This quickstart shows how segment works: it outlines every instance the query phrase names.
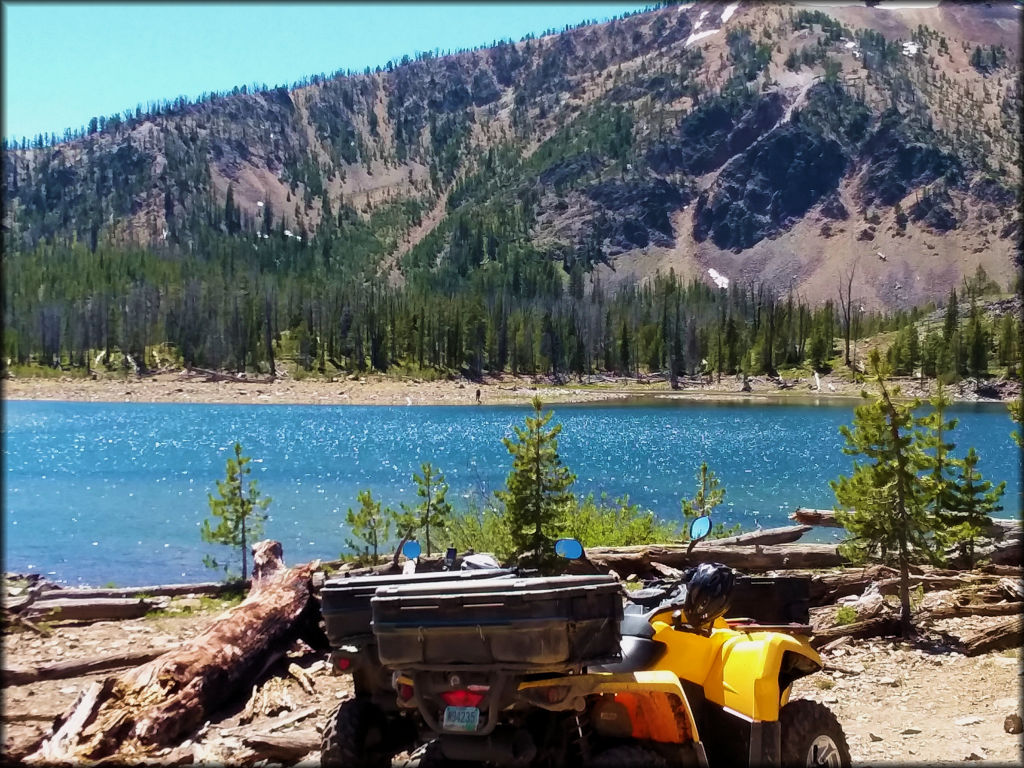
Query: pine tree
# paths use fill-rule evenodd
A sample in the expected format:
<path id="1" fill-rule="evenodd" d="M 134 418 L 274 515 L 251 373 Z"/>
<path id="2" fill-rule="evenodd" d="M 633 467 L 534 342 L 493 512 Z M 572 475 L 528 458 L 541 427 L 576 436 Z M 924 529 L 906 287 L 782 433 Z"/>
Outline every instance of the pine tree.
<path id="1" fill-rule="evenodd" d="M 382 510 L 381 502 L 374 500 L 370 490 L 366 489 L 358 492 L 357 497 L 360 507 L 358 511 L 347 509 L 346 522 L 349 527 L 351 536 L 345 543 L 351 549 L 362 553 L 363 559 L 375 564 L 377 560 L 380 546 L 386 543 L 390 529 L 392 511 L 388 509 Z"/>
<path id="2" fill-rule="evenodd" d="M 217 482 L 219 499 L 208 493 L 208 501 L 212 515 L 220 521 L 214 529 L 208 520 L 204 520 L 200 531 L 202 540 L 209 543 L 223 544 L 241 551 L 241 580 L 245 581 L 248 573 L 247 568 L 248 542 L 261 535 L 266 516 L 264 511 L 271 502 L 270 498 L 263 498 L 255 479 L 250 480 L 247 489 L 242 478 L 252 472 L 248 465 L 250 458 L 242 455 L 242 446 L 236 442 L 234 446 L 235 458 L 228 458 L 226 466 L 226 480 Z M 212 556 L 205 556 L 204 563 L 208 567 L 220 569 L 221 565 Z"/>
<path id="3" fill-rule="evenodd" d="M 503 442 L 513 458 L 513 467 L 506 479 L 506 489 L 495 493 L 504 506 L 505 516 L 515 548 L 522 554 L 527 553 L 526 561 L 544 570 L 554 563 L 553 542 L 562 526 L 565 515 L 574 506 L 575 498 L 569 489 L 576 478 L 562 463 L 558 453 L 557 437 L 561 430 L 560 423 L 546 429 L 554 412 L 542 413 L 543 404 L 536 396 L 532 402 L 534 416 L 526 418 L 526 428 L 514 427 L 516 439 L 503 438 Z"/>
<path id="4" fill-rule="evenodd" d="M 1006 482 L 994 487 L 990 481 L 983 479 L 977 469 L 979 458 L 973 446 L 961 464 L 961 471 L 954 488 L 950 506 L 943 517 L 946 527 L 942 535 L 945 542 L 957 545 L 968 569 L 973 568 L 975 561 L 975 540 L 980 537 L 991 522 L 991 514 L 1004 509 L 997 504 L 1005 490 Z"/>
<path id="5" fill-rule="evenodd" d="M 684 499 L 681 503 L 681 509 L 683 517 L 684 535 L 688 532 L 691 521 L 698 517 L 710 515 L 713 509 L 722 503 L 726 490 L 720 486 L 720 482 L 715 473 L 709 469 L 706 462 L 702 463 L 696 476 L 697 482 L 697 490 L 695 496 L 691 499 Z M 720 521 L 715 523 L 708 538 L 721 538 L 739 533 L 740 528 L 738 524 L 728 528 Z"/>
<path id="6" fill-rule="evenodd" d="M 935 520 L 943 524 L 947 524 L 946 511 L 954 508 L 956 485 L 956 474 L 962 463 L 950 454 L 955 448 L 955 443 L 946 441 L 946 435 L 957 427 L 958 420 L 954 418 L 947 420 L 945 414 L 951 403 L 940 381 L 936 392 L 929 402 L 932 407 L 931 413 L 919 420 L 921 430 L 918 435 L 919 443 L 928 456 L 931 471 L 921 479 L 926 496 L 929 512 Z"/>
<path id="7" fill-rule="evenodd" d="M 436 472 L 429 461 L 421 465 L 421 474 L 412 474 L 417 487 L 417 495 L 421 500 L 414 508 L 405 508 L 407 515 L 404 519 L 411 522 L 410 529 L 423 532 L 426 545 L 426 555 L 432 554 L 431 527 L 436 533 L 443 531 L 451 515 L 452 509 L 446 498 L 449 487 L 442 473 Z"/>
<path id="8" fill-rule="evenodd" d="M 987 357 L 988 353 L 987 338 L 975 300 L 972 298 L 971 303 L 970 316 L 968 328 L 968 346 L 969 350 L 968 369 L 971 376 L 976 377 L 986 376 L 988 372 Z"/>
<path id="9" fill-rule="evenodd" d="M 852 474 L 830 482 L 838 503 L 836 518 L 852 536 L 839 547 L 842 553 L 854 561 L 875 557 L 885 562 L 896 561 L 900 574 L 901 623 L 906 634 L 911 631 L 909 568 L 913 557 L 920 552 L 932 558 L 932 526 L 923 489 L 917 475 L 930 465 L 913 432 L 919 424 L 913 413 L 920 401 L 901 402 L 899 387 L 890 388 L 885 384 L 889 373 L 877 349 L 869 355 L 869 370 L 880 392 L 874 400 L 855 409 L 853 429 L 845 425 L 839 428 L 846 441 L 845 454 L 866 457 L 864 462 L 855 460 Z M 865 390 L 861 397 L 871 398 Z"/>
<path id="10" fill-rule="evenodd" d="M 1013 314 L 1007 312 L 1003 317 L 1000 325 L 999 358 L 1000 364 L 1007 367 L 1007 376 L 1013 376 L 1016 372 L 1016 361 L 1018 354 L 1016 339 L 1017 335 Z"/>
<path id="11" fill-rule="evenodd" d="M 955 288 L 951 289 L 944 320 L 943 337 L 944 341 L 949 344 L 958 328 L 958 301 Z"/>

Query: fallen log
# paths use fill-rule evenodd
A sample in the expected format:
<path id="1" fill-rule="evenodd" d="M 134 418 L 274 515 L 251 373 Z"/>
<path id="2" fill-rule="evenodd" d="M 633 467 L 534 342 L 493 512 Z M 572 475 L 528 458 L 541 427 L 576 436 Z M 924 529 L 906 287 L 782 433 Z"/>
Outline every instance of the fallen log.
<path id="1" fill-rule="evenodd" d="M 39 681 L 73 678 L 136 665 L 150 661 L 165 653 L 167 649 L 149 649 L 134 652 L 71 660 L 33 667 L 5 667 L 0 670 L 0 684 L 5 687 L 12 685 L 22 685 Z"/>
<path id="2" fill-rule="evenodd" d="M 119 620 L 139 618 L 145 615 L 150 611 L 166 605 L 166 599 L 156 600 L 129 598 L 61 599 L 39 599 L 32 604 L 26 614 L 27 618 L 50 621 L 72 621 L 89 622 L 109 620 Z"/>
<path id="3" fill-rule="evenodd" d="M 836 518 L 833 510 L 827 510 L 808 508 L 797 508 L 794 512 L 789 515 L 789 519 L 805 525 L 843 528 Z"/>
<path id="4" fill-rule="evenodd" d="M 933 620 L 971 616 L 1003 616 L 1019 614 L 1024 610 L 1024 602 L 1012 602 L 971 604 L 962 605 L 958 604 L 945 605 L 926 612 L 922 618 Z"/>
<path id="5" fill-rule="evenodd" d="M 909 589 L 914 590 L 921 586 L 925 591 L 932 590 L 944 590 L 961 588 L 976 583 L 976 580 L 958 576 L 953 577 L 947 576 L 919 576 L 915 575 L 909 577 Z M 895 595 L 899 593 L 900 585 L 900 578 L 890 578 L 878 581 L 877 588 L 880 595 Z"/>
<path id="6" fill-rule="evenodd" d="M 809 596 L 811 606 L 822 606 L 831 604 L 843 597 L 862 594 L 871 583 L 896 576 L 898 573 L 897 569 L 882 565 L 870 565 L 865 567 L 845 569 L 837 573 L 815 574 L 811 577 Z"/>
<path id="7" fill-rule="evenodd" d="M 615 571 L 621 574 L 633 574 L 646 578 L 653 573 L 651 562 L 680 569 L 704 562 L 718 562 L 746 572 L 762 572 L 767 570 L 828 568 L 841 565 L 845 562 L 834 545 L 797 543 L 765 546 L 755 545 L 719 545 L 714 541 L 699 543 L 690 553 L 683 545 L 639 546 L 613 548 L 597 547 L 586 550 L 586 560 L 573 561 L 568 569 L 573 573 L 589 573 L 595 568 Z"/>
<path id="8" fill-rule="evenodd" d="M 797 508 L 788 518 L 800 524 L 842 528 L 835 515 L 835 511 L 809 508 Z M 982 532 L 985 537 L 994 539 L 998 541 L 1004 539 L 1021 538 L 1022 532 L 1022 523 L 1019 519 L 991 518 L 991 522 L 982 528 Z"/>
<path id="9" fill-rule="evenodd" d="M 149 586 L 113 588 L 63 588 L 58 585 L 47 585 L 41 599 L 97 599 L 171 597 L 186 595 L 206 595 L 217 596 L 243 588 L 239 583 L 206 582 L 191 584 L 157 585 Z"/>
<path id="10" fill-rule="evenodd" d="M 808 525 L 794 525 L 749 532 L 725 538 L 713 540 L 713 543 L 718 546 L 751 545 L 769 545 L 791 543 L 797 541 L 812 528 Z"/>
<path id="11" fill-rule="evenodd" d="M 243 742 L 246 746 L 256 752 L 260 758 L 289 763 L 298 761 L 311 752 L 318 751 L 321 746 L 321 737 L 313 728 L 281 734 L 255 734 L 244 736 Z"/>
<path id="12" fill-rule="evenodd" d="M 158 748 L 172 746 L 201 725 L 214 710 L 252 685 L 254 672 L 274 649 L 288 642 L 298 626 L 316 610 L 316 602 L 311 600 L 310 579 L 319 564 L 314 562 L 285 570 L 277 542 L 263 541 L 253 547 L 254 579 L 248 598 L 225 612 L 202 633 L 150 662 L 95 684 L 56 724 L 51 736 L 26 761 L 38 763 L 71 762 L 108 758 L 130 763 Z"/>
<path id="13" fill-rule="evenodd" d="M 1024 617 L 1018 614 L 1000 620 L 981 630 L 967 634 L 961 637 L 964 647 L 964 655 L 969 656 L 975 656 L 994 651 L 1004 650 L 1021 646 L 1024 641 Z"/>
<path id="14" fill-rule="evenodd" d="M 853 639 L 897 635 L 901 632 L 901 626 L 898 618 L 890 616 L 882 616 L 855 622 L 846 625 L 830 627 L 816 631 L 811 640 L 812 647 L 819 648 L 829 642 L 841 637 L 849 637 Z"/>

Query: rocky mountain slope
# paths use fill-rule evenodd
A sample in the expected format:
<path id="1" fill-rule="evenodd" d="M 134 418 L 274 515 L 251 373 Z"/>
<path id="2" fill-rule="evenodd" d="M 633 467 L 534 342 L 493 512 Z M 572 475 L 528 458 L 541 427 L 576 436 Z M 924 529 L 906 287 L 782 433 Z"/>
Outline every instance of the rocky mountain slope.
<path id="1" fill-rule="evenodd" d="M 835 297 L 839 276 L 857 264 L 857 296 L 867 308 L 896 307 L 941 298 L 980 264 L 1003 286 L 1014 279 L 1019 238 L 1020 108 L 1019 5 L 938 3 L 935 7 L 895 10 L 849 5 L 698 3 L 665 7 L 609 22 L 451 55 L 424 54 L 360 74 L 314 78 L 293 88 L 249 89 L 93 121 L 81 134 L 52 144 L 41 139 L 3 152 L 5 248 L 30 248 L 49 238 L 203 247 L 204 227 L 260 242 L 274 233 L 303 246 L 327 226 L 350 238 L 350 260 L 399 284 L 415 274 L 443 270 L 464 279 L 505 246 L 537 249 L 569 270 L 578 262 L 591 279 L 610 286 L 672 270 L 683 276 L 763 282 L 814 301 Z"/>

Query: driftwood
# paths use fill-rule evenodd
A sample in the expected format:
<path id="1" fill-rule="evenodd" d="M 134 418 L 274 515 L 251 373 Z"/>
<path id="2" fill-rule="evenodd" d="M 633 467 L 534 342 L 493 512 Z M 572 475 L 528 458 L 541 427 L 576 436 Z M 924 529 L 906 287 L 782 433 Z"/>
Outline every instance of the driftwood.
<path id="1" fill-rule="evenodd" d="M 975 604 L 949 604 L 927 611 L 926 618 L 934 620 L 970 616 L 1003 616 L 1019 614 L 1024 610 L 1024 603 L 1018 602 L 985 603 Z"/>
<path id="2" fill-rule="evenodd" d="M 237 590 L 241 586 L 237 583 L 206 582 L 204 583 L 162 585 L 114 588 L 63 588 L 56 585 L 45 585 L 41 599 L 52 599 L 56 598 L 68 600 L 73 599 L 83 600 L 100 599 L 169 597 L 187 595 L 220 595 Z"/>
<path id="3" fill-rule="evenodd" d="M 985 628 L 961 637 L 964 647 L 964 653 L 968 656 L 974 656 L 994 651 L 1020 647 L 1024 644 L 1024 616 L 1019 615 L 1009 616 L 994 623 Z"/>
<path id="4" fill-rule="evenodd" d="M 815 574 L 811 579 L 809 599 L 811 606 L 821 606 L 831 604 L 843 597 L 862 594 L 871 583 L 893 577 L 899 573 L 895 569 L 882 565 L 872 565 L 861 568 L 850 568 L 835 573 Z"/>
<path id="5" fill-rule="evenodd" d="M 285 570 L 279 556 L 280 546 L 274 542 L 260 542 L 253 547 L 254 576 L 251 594 L 240 604 L 227 611 L 199 635 L 148 663 L 93 685 L 55 725 L 55 730 L 26 761 L 39 763 L 72 762 L 109 758 L 124 762 L 139 758 L 158 748 L 172 746 L 207 720 L 213 711 L 251 685 L 254 671 L 259 668 L 267 654 L 289 640 L 299 622 L 316 606 L 310 595 L 310 578 L 318 562 Z"/>
<path id="6" fill-rule="evenodd" d="M 115 598 L 69 599 L 40 599 L 34 602 L 28 610 L 26 618 L 47 620 L 90 622 L 108 620 L 119 620 L 139 618 L 145 615 L 150 611 L 166 605 L 166 598 L 158 600 L 150 600 L 134 598 Z"/>
<path id="7" fill-rule="evenodd" d="M 311 752 L 320 750 L 321 744 L 321 737 L 313 728 L 281 734 L 253 734 L 242 737 L 244 744 L 258 754 L 260 758 L 288 763 L 297 761 Z"/>
<path id="8" fill-rule="evenodd" d="M 837 521 L 834 510 L 828 510 L 805 508 L 799 508 L 789 515 L 789 519 L 801 524 L 840 528 L 843 526 Z M 1020 539 L 1022 534 L 1022 523 L 1019 519 L 992 518 L 991 523 L 983 529 L 983 536 L 999 541 L 1006 539 Z"/>
<path id="9" fill-rule="evenodd" d="M 859 639 L 899 634 L 901 630 L 899 618 L 891 616 L 882 616 L 855 622 L 846 625 L 830 627 L 817 630 L 811 640 L 812 647 L 819 648 L 829 642 L 841 637 L 849 637 L 855 639 Z"/>
<path id="10" fill-rule="evenodd" d="M 267 378 L 254 378 L 230 374 L 197 367 L 191 367 L 188 371 L 189 375 L 199 374 L 204 376 L 208 382 L 228 382 L 244 384 L 263 384 L 272 383 L 275 379 L 274 375 Z"/>
<path id="11" fill-rule="evenodd" d="M 711 542 L 717 546 L 734 545 L 770 545 L 790 543 L 795 542 L 812 528 L 808 525 L 793 525 L 749 532 L 721 539 L 716 539 Z"/>
<path id="12" fill-rule="evenodd" d="M 43 680 L 65 679 L 142 664 L 156 658 L 166 652 L 166 649 L 148 650 L 64 661 L 35 667 L 5 667 L 0 670 L 0 676 L 3 686 L 27 684 Z"/>
<path id="13" fill-rule="evenodd" d="M 842 565 L 844 561 L 834 545 L 800 543 L 763 546 L 718 545 L 716 541 L 702 541 L 688 554 L 686 546 L 640 546 L 611 548 L 597 547 L 586 550 L 587 561 L 573 561 L 568 570 L 575 573 L 590 573 L 593 569 L 614 570 L 621 574 L 635 574 L 644 578 L 653 572 L 651 562 L 675 568 L 684 568 L 704 562 L 717 562 L 748 572 L 761 572 L 769 570 L 827 568 Z"/>
<path id="14" fill-rule="evenodd" d="M 794 512 L 789 515 L 789 519 L 793 520 L 800 524 L 842 528 L 843 526 L 836 520 L 834 511 L 809 508 L 797 508 Z"/>

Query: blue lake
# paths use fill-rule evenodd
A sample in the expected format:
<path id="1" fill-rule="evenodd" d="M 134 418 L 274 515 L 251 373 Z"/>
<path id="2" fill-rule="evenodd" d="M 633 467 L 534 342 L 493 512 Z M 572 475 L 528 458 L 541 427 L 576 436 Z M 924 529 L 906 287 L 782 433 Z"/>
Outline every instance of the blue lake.
<path id="1" fill-rule="evenodd" d="M 209 515 L 207 495 L 215 490 L 235 441 L 241 442 L 262 491 L 272 498 L 265 535 L 282 541 L 287 562 L 336 558 L 345 546 L 344 511 L 356 505 L 357 490 L 368 487 L 388 504 L 416 502 L 412 474 L 426 460 L 445 473 L 450 486 L 449 499 L 458 507 L 502 487 L 512 461 L 501 441 L 529 412 L 529 407 L 436 407 L 129 404 L 9 401 L 4 403 L 4 569 L 17 572 L 38 571 L 65 583 L 136 585 L 217 578 L 201 564 L 204 553 L 224 554 L 200 541 L 199 526 Z M 716 518 L 748 527 L 786 524 L 788 513 L 798 506 L 831 508 L 835 502 L 827 481 L 851 470 L 852 458 L 843 454 L 839 425 L 851 423 L 854 402 L 811 405 L 648 401 L 556 406 L 555 419 L 563 424 L 559 454 L 577 476 L 576 492 L 628 497 L 663 517 L 678 520 L 681 499 L 693 495 L 697 468 L 703 459 L 720 476 L 727 496 Z M 1019 515 L 1019 453 L 1010 437 L 1012 423 L 1002 405 L 960 405 L 952 410 L 961 422 L 953 434 L 960 455 L 973 444 L 981 456 L 980 470 L 991 480 L 1007 482 L 1003 516 Z M 814 532 L 820 538 L 835 535 L 826 529 Z"/>

